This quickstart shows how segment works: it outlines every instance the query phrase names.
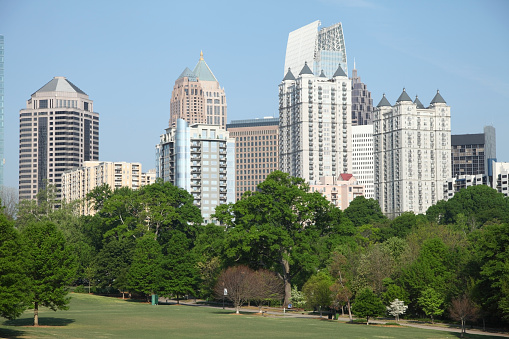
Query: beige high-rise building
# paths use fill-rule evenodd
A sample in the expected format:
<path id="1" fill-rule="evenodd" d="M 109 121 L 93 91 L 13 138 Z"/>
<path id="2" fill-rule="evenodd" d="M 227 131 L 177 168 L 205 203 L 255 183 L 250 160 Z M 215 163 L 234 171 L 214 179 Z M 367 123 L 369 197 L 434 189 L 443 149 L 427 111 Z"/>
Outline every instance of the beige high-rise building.
<path id="1" fill-rule="evenodd" d="M 235 150 L 236 190 L 236 200 L 240 199 L 245 191 L 249 191 L 254 192 L 258 184 L 264 181 L 269 174 L 278 169 L 279 165 L 279 145 L 278 141 L 279 127 L 279 118 L 264 118 L 262 119 L 234 120 L 226 126 L 230 136 L 235 138 Z"/>
<path id="2" fill-rule="evenodd" d="M 78 199 L 83 199 L 96 187 L 107 184 L 112 190 L 123 187 L 127 187 L 136 190 L 145 185 L 155 183 L 155 170 L 152 170 L 154 175 L 142 173 L 142 165 L 139 163 L 115 162 L 93 161 L 86 161 L 82 167 L 77 168 L 63 172 L 62 177 L 62 199 L 68 202 Z M 94 214 L 90 207 L 85 200 L 82 209 L 81 214 L 85 215 Z"/>
<path id="3" fill-rule="evenodd" d="M 440 94 L 436 93 L 428 108 L 424 107 L 417 97 L 414 103 L 404 89 L 402 93 L 393 107 L 384 95 L 380 102 L 374 110 L 374 151 L 375 197 L 379 202 L 382 212 L 390 218 L 398 217 L 403 212 L 411 211 L 417 214 L 425 213 L 428 208 L 444 198 L 443 184 L 451 176 L 451 117 L 450 108 Z"/>
<path id="4" fill-rule="evenodd" d="M 99 156 L 99 114 L 93 111 L 93 102 L 88 95 L 64 77 L 55 77 L 32 95 L 27 101 L 26 109 L 20 109 L 19 177 L 19 199 L 35 199 L 39 191 L 45 189 L 47 184 L 55 184 L 57 191 L 57 199 L 60 199 L 61 179 L 62 172 L 74 168 L 82 166 L 85 161 L 98 160 Z"/>
<path id="5" fill-rule="evenodd" d="M 192 72 L 187 66 L 175 82 L 170 102 L 170 114 L 169 127 L 176 127 L 177 119 L 182 119 L 191 124 L 200 124 L 219 125 L 221 128 L 226 129 L 227 114 L 227 106 L 224 88 L 220 87 L 219 83 L 206 63 L 203 58 L 203 53 L 201 53 L 199 62 Z"/>

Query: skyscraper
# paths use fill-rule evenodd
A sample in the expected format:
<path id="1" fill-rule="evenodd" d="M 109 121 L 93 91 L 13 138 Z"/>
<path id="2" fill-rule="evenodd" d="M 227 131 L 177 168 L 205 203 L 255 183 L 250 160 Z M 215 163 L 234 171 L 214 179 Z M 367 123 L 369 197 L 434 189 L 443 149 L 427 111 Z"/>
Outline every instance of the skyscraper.
<path id="1" fill-rule="evenodd" d="M 374 110 L 374 145 L 375 197 L 379 202 L 383 213 L 392 218 L 399 216 L 402 212 L 411 211 L 417 214 L 425 213 L 428 208 L 444 198 L 443 184 L 451 174 L 451 163 L 450 159 L 451 141 L 450 109 L 438 91 L 428 108 L 424 108 L 417 98 L 413 103 L 404 89 L 395 105 L 391 106 L 385 95 Z"/>
<path id="2" fill-rule="evenodd" d="M 323 71 L 327 78 L 332 78 L 339 64 L 346 74 L 348 75 L 346 50 L 341 23 L 319 29 L 321 24 L 318 20 L 289 33 L 286 52 L 284 74 L 290 69 L 295 74 L 301 70 L 306 62 L 311 71 L 315 74 L 319 74 Z"/>
<path id="3" fill-rule="evenodd" d="M 373 125 L 358 125 L 356 126 L 352 126 L 352 174 L 356 179 L 358 184 L 364 185 L 364 196 L 367 198 L 374 198 L 374 170 L 373 137 Z"/>
<path id="4" fill-rule="evenodd" d="M 19 180 L 19 199 L 35 199 L 38 192 L 45 189 L 47 183 L 56 185 L 57 191 L 57 198 L 60 199 L 61 179 L 62 172 L 83 165 L 84 161 L 99 159 L 99 114 L 93 111 L 93 101 L 89 99 L 88 95 L 64 77 L 55 77 L 34 93 L 27 102 L 26 109 L 20 109 Z"/>
<path id="5" fill-rule="evenodd" d="M 230 136 L 235 138 L 235 142 L 236 150 L 235 154 L 236 178 L 236 199 L 239 200 L 244 192 L 249 191 L 254 192 L 258 184 L 264 181 L 269 174 L 278 169 L 279 159 L 278 139 L 279 131 L 279 118 L 264 118 L 262 119 L 234 120 L 226 126 Z"/>
<path id="6" fill-rule="evenodd" d="M 220 87 L 219 83 L 206 63 L 203 58 L 203 53 L 201 53 L 199 61 L 192 72 L 187 66 L 175 82 L 170 101 L 170 114 L 169 127 L 176 127 L 177 119 L 182 119 L 191 124 L 197 123 L 201 124 L 218 125 L 225 129 L 227 120 L 227 107 L 224 88 Z"/>
<path id="7" fill-rule="evenodd" d="M 156 145 L 157 177 L 169 182 L 188 191 L 194 197 L 194 204 L 200 208 L 205 223 L 214 222 L 210 215 L 214 213 L 216 205 L 235 202 L 235 140 L 229 136 L 228 132 L 219 126 L 214 125 L 196 124 L 190 125 L 182 119 L 178 119 L 176 128 L 167 128 L 166 133 L 160 136 L 160 143 Z"/>
<path id="8" fill-rule="evenodd" d="M 354 61 L 354 67 L 352 71 L 352 78 L 351 76 L 352 84 L 352 125 L 367 125 L 372 124 L 373 101 L 371 97 L 371 92 L 367 88 L 365 84 L 361 82 L 361 78 L 357 74 L 357 70 L 355 67 L 355 59 Z"/>
<path id="9" fill-rule="evenodd" d="M 0 34 L 0 190 L 4 183 L 4 166 L 5 162 L 4 153 L 4 36 Z"/>
<path id="10" fill-rule="evenodd" d="M 329 176 L 336 177 L 342 173 L 351 173 L 351 81 L 339 65 L 331 78 L 326 77 L 322 71 L 318 77 L 313 73 L 306 63 L 296 78 L 289 68 L 279 87 L 280 169 L 293 176 L 300 177 L 312 184 L 319 181 L 320 177 Z"/>
<path id="11" fill-rule="evenodd" d="M 459 175 L 468 175 L 485 174 L 491 177 L 491 162 L 496 160 L 496 143 L 495 128 L 491 126 L 484 126 L 484 133 L 474 134 L 451 135 L 451 148 L 452 176 L 455 177 Z"/>

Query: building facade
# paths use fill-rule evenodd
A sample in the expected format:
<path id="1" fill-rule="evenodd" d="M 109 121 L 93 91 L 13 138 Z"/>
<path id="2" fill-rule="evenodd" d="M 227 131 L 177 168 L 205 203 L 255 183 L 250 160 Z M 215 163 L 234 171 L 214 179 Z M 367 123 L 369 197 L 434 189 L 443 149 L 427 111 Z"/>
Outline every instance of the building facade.
<path id="1" fill-rule="evenodd" d="M 351 173 L 352 166 L 351 159 L 351 81 L 339 65 L 332 78 L 328 78 L 322 73 L 318 75 L 314 75 L 306 63 L 298 75 L 294 77 L 290 68 L 279 86 L 279 126 L 280 170 L 293 176 L 302 178 L 310 183 L 318 181 L 320 177 L 329 176 L 337 177 L 341 173 Z"/>
<path id="2" fill-rule="evenodd" d="M 169 182 L 188 191 L 194 197 L 194 204 L 200 208 L 205 223 L 214 222 L 211 217 L 217 205 L 235 202 L 235 139 L 230 137 L 228 132 L 219 126 L 213 125 L 197 124 L 189 125 L 186 121 L 178 119 L 176 128 L 167 128 L 165 134 L 161 135 L 160 142 L 156 147 L 157 170 L 157 177 Z"/>
<path id="3" fill-rule="evenodd" d="M 45 189 L 47 184 L 55 184 L 57 191 L 57 199 L 60 199 L 61 177 L 64 171 L 82 166 L 85 161 L 98 160 L 99 156 L 99 114 L 93 111 L 93 101 L 89 99 L 89 96 L 64 77 L 55 77 L 31 96 L 27 103 L 26 108 L 20 110 L 19 174 L 19 199 L 35 199 L 39 191 Z"/>
<path id="4" fill-rule="evenodd" d="M 5 152 L 4 145 L 4 36 L 0 34 L 0 190 L 4 184 L 4 174 L 5 156 L 4 150 Z"/>
<path id="5" fill-rule="evenodd" d="M 258 184 L 264 181 L 269 174 L 278 169 L 279 159 L 279 118 L 264 118 L 262 119 L 236 120 L 231 121 L 227 126 L 230 137 L 235 138 L 235 158 L 236 180 L 236 200 L 240 199 L 245 191 L 249 191 L 254 192 Z"/>
<path id="6" fill-rule="evenodd" d="M 491 126 L 484 126 L 484 133 L 474 134 L 451 135 L 451 153 L 452 177 L 464 175 L 474 175 L 481 174 L 492 175 L 490 165 L 492 161 L 496 161 L 496 139 L 495 128 Z"/>
<path id="7" fill-rule="evenodd" d="M 147 175 L 142 172 L 142 165 L 139 163 L 115 162 L 93 161 L 85 161 L 81 167 L 65 171 L 62 174 L 61 182 L 62 186 L 61 190 L 62 200 L 68 202 L 80 199 L 85 200 L 88 193 L 96 187 L 106 184 L 113 190 L 123 187 L 127 187 L 134 190 L 138 190 L 142 185 L 155 183 L 155 176 L 151 179 L 147 179 Z M 81 207 L 81 215 L 87 215 L 94 214 L 89 204 L 84 201 Z"/>
<path id="8" fill-rule="evenodd" d="M 187 66 L 175 82 L 170 101 L 170 114 L 169 127 L 176 127 L 177 119 L 182 119 L 186 121 L 190 124 L 203 124 L 218 125 L 225 129 L 227 120 L 227 106 L 224 88 L 220 87 L 219 83 L 206 63 L 203 58 L 203 53 L 201 53 L 199 62 L 192 72 Z"/>
<path id="9" fill-rule="evenodd" d="M 444 184 L 443 189 L 444 187 L 444 200 L 447 200 L 453 197 L 455 193 L 464 188 L 472 186 L 483 185 L 487 185 L 487 176 L 483 174 L 477 174 L 475 175 L 459 175 L 455 177 L 448 178 Z"/>
<path id="10" fill-rule="evenodd" d="M 354 67 L 352 71 L 351 83 L 352 85 L 352 125 L 371 125 L 373 122 L 372 118 L 373 108 L 373 101 L 371 97 L 371 92 L 367 90 L 367 86 L 362 82 L 360 77 L 358 76 L 354 61 Z"/>
<path id="11" fill-rule="evenodd" d="M 290 69 L 294 72 L 300 71 L 306 62 L 313 73 L 319 74 L 323 71 L 326 77 L 332 78 L 339 65 L 348 74 L 346 50 L 341 23 L 319 29 L 321 24 L 318 20 L 289 33 L 286 51 L 284 74 Z"/>
<path id="12" fill-rule="evenodd" d="M 373 125 L 358 125 L 356 126 L 352 126 L 352 173 L 355 178 L 357 183 L 364 186 L 364 196 L 369 199 L 375 197 L 374 192 L 374 156 L 373 133 Z"/>
<path id="13" fill-rule="evenodd" d="M 425 213 L 428 208 L 444 198 L 443 184 L 450 177 L 451 169 L 450 155 L 451 143 L 450 109 L 438 91 L 428 108 L 421 108 L 420 101 L 413 102 L 404 89 L 395 105 L 391 106 L 385 95 L 374 110 L 374 145 L 375 197 L 379 202 L 383 213 L 392 219 L 409 210 L 417 214 Z"/>
<path id="14" fill-rule="evenodd" d="M 343 210 L 347 208 L 352 200 L 359 196 L 364 195 L 364 185 L 359 185 L 355 177 L 350 174 L 342 174 L 337 177 L 321 177 L 317 183 L 310 185 L 310 192 L 318 192 L 325 196 L 327 200 L 328 200 L 337 207 Z"/>

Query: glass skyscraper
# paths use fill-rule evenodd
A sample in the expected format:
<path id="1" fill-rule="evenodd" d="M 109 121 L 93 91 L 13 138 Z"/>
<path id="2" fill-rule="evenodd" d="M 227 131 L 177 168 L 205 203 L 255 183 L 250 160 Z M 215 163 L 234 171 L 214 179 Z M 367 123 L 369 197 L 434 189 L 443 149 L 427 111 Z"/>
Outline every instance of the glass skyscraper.
<path id="1" fill-rule="evenodd" d="M 296 77 L 305 65 L 306 61 L 313 74 L 318 76 L 322 71 L 327 78 L 332 78 L 339 64 L 346 74 L 348 74 L 346 51 L 341 22 L 319 30 L 320 22 L 318 20 L 289 33 L 286 52 L 284 74 L 286 74 L 289 68 Z"/>
<path id="2" fill-rule="evenodd" d="M 4 156 L 4 36 L 0 34 L 0 189 L 4 183 L 4 165 L 5 161 Z"/>

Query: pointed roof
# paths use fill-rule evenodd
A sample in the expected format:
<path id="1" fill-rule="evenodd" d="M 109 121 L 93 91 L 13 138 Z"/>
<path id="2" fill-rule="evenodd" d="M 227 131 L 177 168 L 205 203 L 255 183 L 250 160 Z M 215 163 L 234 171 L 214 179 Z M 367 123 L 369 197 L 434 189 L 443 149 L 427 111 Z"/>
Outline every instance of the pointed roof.
<path id="1" fill-rule="evenodd" d="M 345 181 L 349 181 L 353 176 L 352 174 L 346 173 L 342 173 L 341 175 L 340 173 L 341 178 Z"/>
<path id="2" fill-rule="evenodd" d="M 432 98 L 431 104 L 442 103 L 446 104 L 446 102 L 440 94 L 438 89 L 437 92 L 437 93 L 433 99 Z"/>
<path id="3" fill-rule="evenodd" d="M 88 95 L 80 89 L 71 82 L 64 77 L 58 76 L 55 77 L 34 93 L 32 95 L 39 92 L 61 92 L 78 93 Z"/>
<path id="4" fill-rule="evenodd" d="M 200 55 L 200 59 L 193 71 L 194 75 L 201 81 L 213 81 L 217 82 L 217 80 L 203 58 L 203 52 L 201 52 Z"/>
<path id="5" fill-rule="evenodd" d="M 385 95 L 385 94 L 384 92 L 383 97 L 380 101 L 377 106 L 378 107 L 388 106 L 391 107 L 391 105 Z"/>
<path id="6" fill-rule="evenodd" d="M 300 71 L 299 75 L 306 74 L 314 75 L 313 74 L 313 73 L 307 64 L 307 62 L 305 62 L 305 64 L 301 71 Z"/>
<path id="7" fill-rule="evenodd" d="M 418 109 L 423 109 L 425 108 L 421 102 L 418 98 L 417 94 L 416 97 L 414 101 L 414 105 L 415 103 Z"/>
<path id="8" fill-rule="evenodd" d="M 403 88 L 403 92 L 402 93 L 397 100 L 397 102 L 408 101 L 412 102 L 412 100 L 406 92 L 405 88 Z"/>
<path id="9" fill-rule="evenodd" d="M 346 76 L 344 77 L 348 76 L 346 74 L 341 67 L 340 63 L 338 66 L 338 68 L 334 74 L 333 77 L 342 76 Z"/>
<path id="10" fill-rule="evenodd" d="M 295 80 L 295 78 L 293 74 L 290 69 L 289 67 L 288 70 L 288 71 L 285 76 L 283 80 L 283 81 L 290 80 Z"/>
<path id="11" fill-rule="evenodd" d="M 321 70 L 321 72 L 319 76 L 319 77 L 326 78 L 326 75 L 325 75 L 323 70 Z"/>
<path id="12" fill-rule="evenodd" d="M 196 80 L 196 76 L 187 66 L 178 78 L 179 79 L 186 77 L 191 78 L 189 79 L 194 79 L 195 82 Z"/>

